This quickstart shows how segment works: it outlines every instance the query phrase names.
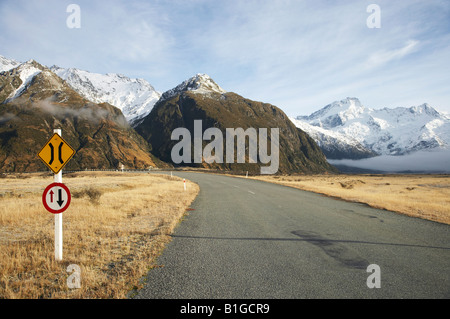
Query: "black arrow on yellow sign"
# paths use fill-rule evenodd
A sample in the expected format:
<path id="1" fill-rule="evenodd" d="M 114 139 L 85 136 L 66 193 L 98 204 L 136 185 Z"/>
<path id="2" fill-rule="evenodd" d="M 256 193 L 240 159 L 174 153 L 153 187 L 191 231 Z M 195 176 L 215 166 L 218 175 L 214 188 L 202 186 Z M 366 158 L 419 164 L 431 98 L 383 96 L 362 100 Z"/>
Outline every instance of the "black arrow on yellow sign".
<path id="1" fill-rule="evenodd" d="M 61 164 L 65 163 L 64 162 L 62 158 L 62 148 L 64 144 L 65 143 L 61 142 L 58 149 L 59 150 L 58 154 L 58 158 Z"/>
<path id="2" fill-rule="evenodd" d="M 60 163 L 63 164 L 64 162 L 62 158 L 62 148 L 64 144 L 65 143 L 61 142 L 58 148 L 58 158 Z M 51 166 L 54 160 L 54 147 L 52 143 L 49 143 L 49 146 L 51 150 L 51 156 L 50 160 L 48 164 Z"/>

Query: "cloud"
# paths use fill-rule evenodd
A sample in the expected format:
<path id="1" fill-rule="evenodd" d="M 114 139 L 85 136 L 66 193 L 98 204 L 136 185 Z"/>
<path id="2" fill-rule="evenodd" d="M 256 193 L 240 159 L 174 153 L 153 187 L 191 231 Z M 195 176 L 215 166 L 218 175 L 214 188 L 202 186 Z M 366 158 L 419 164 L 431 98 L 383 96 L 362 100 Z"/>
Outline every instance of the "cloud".
<path id="1" fill-rule="evenodd" d="M 327 160 L 333 165 L 342 165 L 359 168 L 368 169 L 392 173 L 409 171 L 416 172 L 441 173 L 450 173 L 450 150 L 437 150 L 435 151 L 421 151 L 401 156 L 389 156 L 385 155 L 366 159 L 356 160 Z"/>
<path id="2" fill-rule="evenodd" d="M 51 99 L 45 99 L 45 100 L 34 102 L 32 106 L 52 115 L 53 116 L 59 119 L 63 119 L 69 117 L 76 117 L 92 123 L 97 124 L 101 121 L 105 119 L 109 118 L 113 115 L 107 110 L 94 105 L 91 107 L 88 105 L 77 109 L 65 106 L 64 107 L 54 103 L 52 103 Z M 126 123 L 125 119 L 123 123 Z"/>
<path id="3" fill-rule="evenodd" d="M 367 29 L 366 21 L 369 15 L 366 10 L 371 1 L 349 1 L 341 2 L 280 0 L 276 1 L 236 0 L 219 1 L 199 0 L 148 1 L 138 0 L 133 1 L 115 0 L 104 2 L 81 0 L 77 2 L 81 9 L 81 29 L 70 29 L 66 27 L 68 1 L 50 0 L 43 1 L 5 0 L 0 3 L 0 45 L 3 55 L 23 61 L 33 58 L 46 65 L 56 64 L 62 67 L 75 67 L 97 73 L 118 73 L 146 79 L 159 91 L 169 90 L 196 73 L 207 73 L 226 90 L 235 92 L 249 98 L 274 104 L 290 115 L 308 114 L 334 101 L 354 95 L 371 107 L 388 107 L 418 105 L 426 102 L 450 112 L 450 93 L 446 85 L 450 80 L 450 66 L 447 61 L 450 54 L 450 2 L 440 0 L 416 1 L 376 1 L 381 9 L 382 28 L 378 29 Z"/>
<path id="4" fill-rule="evenodd" d="M 434 14 L 433 20 L 429 19 L 442 3 L 432 2 L 429 6 L 423 2 L 396 3 L 380 1 L 382 12 L 383 26 L 380 30 L 368 29 L 366 25 L 367 14 L 366 9 L 367 4 L 352 2 L 334 5 L 320 1 L 314 2 L 284 1 L 268 2 L 241 1 L 230 8 L 220 8 L 221 16 L 205 21 L 205 27 L 199 33 L 191 32 L 194 46 L 201 48 L 206 59 L 213 57 L 215 63 L 208 64 L 223 79 L 216 79 L 225 88 L 250 98 L 272 103 L 280 107 L 290 115 L 308 114 L 334 101 L 349 96 L 357 96 L 372 107 L 391 107 L 417 105 L 427 102 L 439 108 L 450 108 L 443 91 L 443 81 L 450 80 L 450 76 L 441 69 L 447 66 L 444 56 L 450 54 L 450 49 L 444 45 L 445 34 L 434 34 L 433 30 L 444 27 L 445 13 Z"/>
<path id="5" fill-rule="evenodd" d="M 385 50 L 379 51 L 375 53 L 370 55 L 367 62 L 369 67 L 376 67 L 387 63 L 395 59 L 400 59 L 413 52 L 417 50 L 417 46 L 419 43 L 419 41 L 413 40 L 409 40 L 406 45 L 399 49 L 395 49 L 387 51 Z"/>
<path id="6" fill-rule="evenodd" d="M 6 112 L 7 113 L 5 113 L 1 115 L 0 116 L 0 124 L 4 125 L 3 124 L 12 120 L 18 117 L 14 114 Z"/>

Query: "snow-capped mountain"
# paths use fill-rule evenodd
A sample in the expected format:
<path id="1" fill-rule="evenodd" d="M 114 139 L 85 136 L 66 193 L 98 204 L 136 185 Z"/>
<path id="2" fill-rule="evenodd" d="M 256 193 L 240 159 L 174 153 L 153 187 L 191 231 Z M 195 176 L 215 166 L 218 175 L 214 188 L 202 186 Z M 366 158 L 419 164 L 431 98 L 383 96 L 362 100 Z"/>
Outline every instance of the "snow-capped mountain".
<path id="1" fill-rule="evenodd" d="M 19 65 L 13 69 L 8 70 L 11 74 L 11 75 L 15 77 L 19 77 L 21 83 L 10 83 L 11 89 L 6 91 L 10 94 L 6 98 L 7 101 L 12 100 L 20 96 L 24 90 L 28 87 L 33 78 L 44 70 L 43 67 L 33 60 L 30 60 L 26 62 Z"/>
<path id="2" fill-rule="evenodd" d="M 223 94 L 227 92 L 219 86 L 219 85 L 215 83 L 213 79 L 206 74 L 198 74 L 183 82 L 174 88 L 163 93 L 160 100 L 166 100 L 177 95 L 182 92 L 189 91 L 196 93 L 207 94 L 213 92 Z"/>
<path id="3" fill-rule="evenodd" d="M 46 166 L 35 156 L 55 128 L 62 128 L 64 136 L 77 151 L 68 168 L 72 169 L 95 168 L 115 168 L 120 167 L 119 163 L 131 168 L 145 168 L 164 165 L 151 154 L 149 145 L 127 122 L 122 112 L 117 108 L 107 103 L 99 103 L 89 102 L 77 92 L 66 82 L 48 68 L 33 60 L 30 60 L 0 74 L 0 171 L 7 172 L 41 171 Z"/>
<path id="4" fill-rule="evenodd" d="M 101 74 L 93 73 L 73 68 L 65 69 L 53 65 L 50 69 L 69 84 L 72 88 L 85 98 L 95 103 L 108 103 L 115 106 L 121 110 L 130 124 L 135 125 L 141 119 L 149 114 L 154 105 L 159 99 L 161 95 L 160 92 L 156 91 L 151 84 L 142 79 L 134 79 L 118 74 Z"/>
<path id="5" fill-rule="evenodd" d="M 20 65 L 21 63 L 15 60 L 11 59 L 9 59 L 0 55 L 0 72 L 8 71 Z"/>
<path id="6" fill-rule="evenodd" d="M 159 100 L 161 93 L 155 90 L 151 84 L 142 79 L 134 79 L 118 74 L 101 74 L 93 73 L 73 68 L 66 69 L 56 66 L 48 68 L 65 81 L 76 91 L 83 97 L 95 103 L 108 103 L 120 109 L 130 124 L 135 125 L 141 119 L 149 114 L 155 103 Z M 20 79 L 22 82 L 21 86 L 15 90 L 14 94 L 7 98 L 16 98 L 33 77 L 38 74 L 41 70 L 35 67 L 30 67 L 32 60 L 22 63 L 12 59 L 9 59 L 0 55 L 0 72 L 9 71 L 20 66 Z"/>
<path id="7" fill-rule="evenodd" d="M 377 109 L 367 108 L 356 98 L 348 98 L 341 101 L 334 102 L 308 116 L 300 116 L 291 119 L 295 125 L 309 134 L 317 142 L 329 159 L 339 159 L 350 158 L 355 159 L 380 155 L 402 155 L 424 150 L 449 149 L 450 145 L 450 116 L 439 112 L 428 104 L 424 104 L 407 108 L 403 107 Z"/>

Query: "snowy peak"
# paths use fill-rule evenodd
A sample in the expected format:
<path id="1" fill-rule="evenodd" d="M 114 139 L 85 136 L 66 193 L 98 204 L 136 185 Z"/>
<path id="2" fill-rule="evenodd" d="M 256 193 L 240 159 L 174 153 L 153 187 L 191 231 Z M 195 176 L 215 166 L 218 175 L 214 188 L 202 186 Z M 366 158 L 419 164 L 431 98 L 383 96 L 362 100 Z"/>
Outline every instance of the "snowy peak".
<path id="1" fill-rule="evenodd" d="M 34 77 L 44 71 L 49 71 L 47 69 L 32 59 L 26 62 L 19 64 L 17 67 L 7 70 L 4 75 L 10 79 L 10 87 L 4 89 L 9 89 L 6 101 L 12 100 L 20 96 L 27 88 L 30 84 Z"/>
<path id="2" fill-rule="evenodd" d="M 142 79 L 133 79 L 120 74 L 109 73 L 107 74 L 99 74 L 81 70 L 74 68 L 65 69 L 57 66 L 52 66 L 51 70 L 64 80 L 76 91 L 85 98 L 95 103 L 108 103 L 115 106 L 121 110 L 126 118 L 132 125 L 144 117 L 149 114 L 154 105 L 159 99 L 161 94 L 157 91 L 146 81 Z"/>
<path id="3" fill-rule="evenodd" d="M 227 92 L 219 86 L 219 85 L 214 82 L 214 80 L 207 75 L 205 74 L 197 74 L 197 75 L 188 80 L 188 89 L 200 93 L 205 93 L 213 91 L 222 94 Z"/>
<path id="4" fill-rule="evenodd" d="M 58 101 L 66 100 L 75 93 L 68 84 L 48 68 L 33 60 L 19 64 L 19 66 L 10 70 L 0 73 L 0 103 L 7 103 L 19 98 L 25 98 L 18 103 L 28 100 L 32 102 L 42 100 L 48 98 Z"/>
<path id="5" fill-rule="evenodd" d="M 6 57 L 0 55 L 0 72 L 8 71 L 19 66 L 21 63 L 15 60 L 6 58 Z"/>
<path id="6" fill-rule="evenodd" d="M 84 98 L 95 103 L 108 103 L 120 109 L 130 124 L 134 125 L 140 120 L 150 113 L 154 105 L 161 97 L 161 93 L 157 91 L 146 81 L 142 79 L 133 79 L 120 74 L 98 74 L 73 68 L 64 69 L 55 65 L 49 68 L 41 65 L 32 59 L 24 63 L 22 63 L 0 56 L 0 72 L 9 72 L 4 75 L 8 87 L 3 87 L 3 95 L 1 98 L 9 101 L 18 97 L 24 92 L 35 76 L 41 73 L 46 76 L 47 80 L 53 88 L 60 89 L 67 84 L 74 90 Z"/>
<path id="7" fill-rule="evenodd" d="M 357 118 L 366 111 L 366 109 L 357 98 L 347 98 L 340 101 L 336 101 L 326 106 L 320 110 L 308 116 L 298 116 L 296 120 L 306 121 L 310 124 L 316 126 L 324 128 L 331 128 L 344 125 L 344 123 L 350 120 Z"/>
<path id="8" fill-rule="evenodd" d="M 413 114 L 417 116 L 421 116 L 425 115 L 433 117 L 438 117 L 442 116 L 439 112 L 428 104 L 426 103 L 423 104 L 419 106 L 413 106 L 409 108 L 409 111 Z"/>
<path id="9" fill-rule="evenodd" d="M 11 72 L 20 73 L 27 72 L 30 70 L 34 70 L 43 71 L 47 68 L 40 64 L 34 60 L 31 59 L 23 63 L 18 63 L 20 64 L 16 67 L 9 70 Z"/>
<path id="10" fill-rule="evenodd" d="M 324 107 L 320 110 L 315 112 L 308 116 L 300 116 L 297 118 L 302 119 L 300 118 L 312 120 L 313 119 L 322 118 L 326 116 L 334 115 L 351 110 L 356 110 L 364 108 L 358 98 L 351 98 L 349 97 L 340 101 L 336 101 Z"/>
<path id="11" fill-rule="evenodd" d="M 223 94 L 227 92 L 219 86 L 212 78 L 205 74 L 197 74 L 174 88 L 165 92 L 161 97 L 161 100 L 169 99 L 183 92 L 189 91 L 202 94 L 216 93 Z"/>
<path id="12" fill-rule="evenodd" d="M 340 158 L 360 158 L 364 153 L 368 156 L 381 155 L 401 155 L 421 150 L 446 149 L 450 148 L 450 120 L 448 116 L 439 112 L 426 103 L 419 106 L 376 109 L 366 108 L 356 98 L 349 98 L 330 104 L 308 116 L 300 116 L 292 120 L 296 126 L 310 134 L 322 148 L 328 157 L 336 159 L 338 153 Z M 357 154 L 350 150 L 362 150 Z"/>

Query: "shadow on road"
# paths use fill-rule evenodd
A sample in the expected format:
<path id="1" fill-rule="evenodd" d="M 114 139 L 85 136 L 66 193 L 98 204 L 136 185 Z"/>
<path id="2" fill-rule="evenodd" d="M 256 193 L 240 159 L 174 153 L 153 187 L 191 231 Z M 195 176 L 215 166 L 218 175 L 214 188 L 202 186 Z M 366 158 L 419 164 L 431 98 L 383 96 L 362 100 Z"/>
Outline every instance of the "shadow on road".
<path id="1" fill-rule="evenodd" d="M 336 243 L 365 244 L 370 245 L 374 245 L 397 246 L 405 247 L 424 248 L 435 249 L 450 250 L 450 247 L 428 246 L 424 245 L 420 245 L 397 243 L 373 242 L 353 240 L 336 240 L 324 238 L 311 237 L 307 237 L 303 234 L 302 236 L 297 233 L 300 231 L 290 232 L 302 238 L 265 238 L 237 237 L 225 237 L 203 236 L 195 236 L 175 235 L 171 235 L 171 237 L 176 238 L 196 239 L 215 240 L 226 240 L 249 241 L 288 241 L 309 242 L 318 245 L 326 246 L 327 244 Z"/>

